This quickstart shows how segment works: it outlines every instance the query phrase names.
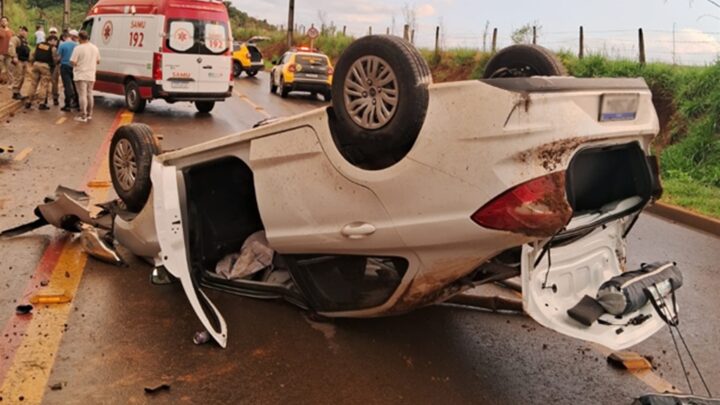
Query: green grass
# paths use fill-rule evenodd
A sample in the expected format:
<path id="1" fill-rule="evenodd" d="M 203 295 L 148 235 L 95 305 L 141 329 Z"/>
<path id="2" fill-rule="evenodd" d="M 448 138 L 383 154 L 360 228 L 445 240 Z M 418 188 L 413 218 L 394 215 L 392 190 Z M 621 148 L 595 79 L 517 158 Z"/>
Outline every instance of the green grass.
<path id="1" fill-rule="evenodd" d="M 668 203 L 680 206 L 699 213 L 716 218 L 720 218 L 720 188 L 704 185 L 689 177 L 683 178 L 667 178 L 663 179 L 663 184 L 665 191 L 662 201 Z"/>

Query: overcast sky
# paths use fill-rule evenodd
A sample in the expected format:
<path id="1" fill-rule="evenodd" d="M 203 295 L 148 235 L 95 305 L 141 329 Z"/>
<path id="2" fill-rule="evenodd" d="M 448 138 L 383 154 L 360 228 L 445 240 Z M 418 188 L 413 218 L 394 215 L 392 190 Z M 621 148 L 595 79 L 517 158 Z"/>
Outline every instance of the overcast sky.
<path id="1" fill-rule="evenodd" d="M 319 0 L 296 0 L 296 23 L 308 26 L 312 23 L 320 25 L 319 11 L 325 12 L 327 22 L 333 21 L 339 27 L 346 25 L 350 33 L 357 35 L 366 33 L 371 25 L 374 33 L 384 32 L 395 21 L 395 34 L 401 34 L 405 20 L 402 9 L 405 4 L 414 7 L 417 20 L 416 45 L 429 47 L 433 46 L 435 25 L 443 26 L 443 42 L 446 47 L 483 47 L 482 37 L 486 21 L 499 29 L 499 45 L 509 45 L 511 32 L 530 21 L 541 25 L 539 43 L 554 49 L 577 49 L 578 26 L 584 25 L 587 46 L 590 52 L 597 52 L 616 57 L 632 57 L 637 54 L 637 29 L 642 27 L 645 31 L 647 53 L 650 60 L 672 61 L 674 55 L 678 63 L 693 64 L 712 63 L 720 53 L 720 9 L 706 0 L 517 0 L 510 1 L 430 0 L 369 0 L 357 1 Z M 288 0 L 256 0 L 246 1 L 232 0 L 236 7 L 258 18 L 265 19 L 274 24 L 287 24 Z M 673 25 L 675 25 L 675 51 L 673 55 Z"/>

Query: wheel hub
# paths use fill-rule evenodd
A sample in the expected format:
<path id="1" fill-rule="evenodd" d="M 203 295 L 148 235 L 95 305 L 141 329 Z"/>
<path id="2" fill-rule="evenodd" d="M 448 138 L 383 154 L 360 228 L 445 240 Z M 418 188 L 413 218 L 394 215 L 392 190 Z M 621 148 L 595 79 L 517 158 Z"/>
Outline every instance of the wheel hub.
<path id="1" fill-rule="evenodd" d="M 137 174 L 137 165 L 135 153 L 130 143 L 127 139 L 120 139 L 116 145 L 112 158 L 113 162 L 112 162 L 118 183 L 121 188 L 126 191 L 130 190 L 134 185 Z"/>
<path id="2" fill-rule="evenodd" d="M 397 111 L 399 99 L 399 90 L 397 78 L 395 72 L 385 60 L 376 56 L 365 56 L 357 60 L 350 68 L 343 85 L 344 95 L 344 102 L 346 110 L 355 123 L 365 129 L 372 130 L 381 128 L 389 123 Z"/>

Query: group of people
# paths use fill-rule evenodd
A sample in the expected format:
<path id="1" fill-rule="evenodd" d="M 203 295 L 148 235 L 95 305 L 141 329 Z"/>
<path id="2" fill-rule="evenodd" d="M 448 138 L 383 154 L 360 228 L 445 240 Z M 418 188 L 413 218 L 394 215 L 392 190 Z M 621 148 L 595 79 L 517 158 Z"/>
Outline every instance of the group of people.
<path id="1" fill-rule="evenodd" d="M 97 66 L 100 62 L 100 55 L 97 47 L 89 41 L 88 32 L 65 29 L 60 37 L 56 28 L 49 28 L 47 38 L 39 25 L 35 34 L 36 44 L 34 52 L 29 45 L 27 27 L 20 26 L 16 35 L 9 27 L 8 17 L 1 17 L 0 22 L 0 84 L 4 79 L 10 85 L 15 99 L 24 101 L 26 108 L 31 109 L 37 102 L 39 110 L 49 110 L 48 100 L 51 94 L 54 106 L 59 106 L 59 83 L 61 79 L 64 91 L 64 106 L 60 109 L 67 112 L 78 110 L 80 114 L 74 120 L 84 122 L 91 120 L 94 105 L 92 91 L 95 80 Z"/>

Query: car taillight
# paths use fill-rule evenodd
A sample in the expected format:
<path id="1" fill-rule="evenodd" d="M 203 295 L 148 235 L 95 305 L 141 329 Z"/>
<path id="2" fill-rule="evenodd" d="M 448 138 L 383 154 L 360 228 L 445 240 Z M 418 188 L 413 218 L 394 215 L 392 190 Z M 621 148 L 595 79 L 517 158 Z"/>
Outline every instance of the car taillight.
<path id="1" fill-rule="evenodd" d="M 162 66 L 162 53 L 157 52 L 153 54 L 153 64 L 152 69 L 153 75 L 153 79 L 157 81 L 161 81 L 163 79 Z"/>
<path id="2" fill-rule="evenodd" d="M 328 67 L 327 72 L 328 75 L 333 75 L 334 71 L 332 67 Z"/>
<path id="3" fill-rule="evenodd" d="M 474 213 L 470 218 L 476 223 L 487 228 L 525 234 L 531 236 L 549 237 L 556 234 L 567 225 L 572 215 L 572 210 L 566 198 L 565 181 L 565 171 L 560 171 L 527 182 L 517 186 L 498 196 Z"/>
<path id="4" fill-rule="evenodd" d="M 293 64 L 288 67 L 288 71 L 293 73 L 297 71 L 296 66 L 297 65 Z"/>

